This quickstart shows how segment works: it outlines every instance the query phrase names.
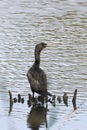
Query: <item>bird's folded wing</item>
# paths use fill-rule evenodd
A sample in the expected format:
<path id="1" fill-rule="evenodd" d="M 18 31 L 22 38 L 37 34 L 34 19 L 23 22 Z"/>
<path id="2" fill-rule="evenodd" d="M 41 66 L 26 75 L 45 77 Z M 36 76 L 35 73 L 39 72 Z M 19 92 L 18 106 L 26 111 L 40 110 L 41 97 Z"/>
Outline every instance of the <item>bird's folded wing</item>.
<path id="1" fill-rule="evenodd" d="M 31 73 L 28 73 L 28 79 L 30 83 L 31 86 L 35 88 L 34 89 L 38 91 L 40 89 L 40 85 L 38 81 L 38 79 L 37 81 Z"/>

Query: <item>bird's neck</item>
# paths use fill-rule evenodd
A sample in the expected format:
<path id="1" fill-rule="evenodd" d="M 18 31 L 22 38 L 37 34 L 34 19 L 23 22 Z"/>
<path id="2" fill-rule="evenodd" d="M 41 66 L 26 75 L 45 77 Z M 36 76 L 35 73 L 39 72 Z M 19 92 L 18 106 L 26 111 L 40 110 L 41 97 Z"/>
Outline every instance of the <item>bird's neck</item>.
<path id="1" fill-rule="evenodd" d="M 35 64 L 34 62 L 35 66 L 39 67 L 40 65 L 40 52 L 37 50 L 35 50 Z"/>

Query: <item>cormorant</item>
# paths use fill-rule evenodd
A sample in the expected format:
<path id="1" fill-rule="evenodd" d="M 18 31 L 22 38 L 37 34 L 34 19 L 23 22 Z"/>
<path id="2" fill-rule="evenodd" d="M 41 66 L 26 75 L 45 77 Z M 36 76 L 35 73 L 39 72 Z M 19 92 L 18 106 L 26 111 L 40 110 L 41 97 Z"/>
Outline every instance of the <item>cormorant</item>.
<path id="1" fill-rule="evenodd" d="M 47 80 L 45 72 L 40 68 L 40 55 L 41 51 L 47 46 L 47 44 L 42 42 L 36 45 L 34 55 L 35 53 L 35 61 L 31 68 L 28 70 L 27 75 L 28 80 L 30 84 L 30 85 L 33 95 L 34 98 L 34 92 L 38 93 L 45 97 L 45 96 L 50 95 L 48 96 L 52 96 L 47 90 Z"/>

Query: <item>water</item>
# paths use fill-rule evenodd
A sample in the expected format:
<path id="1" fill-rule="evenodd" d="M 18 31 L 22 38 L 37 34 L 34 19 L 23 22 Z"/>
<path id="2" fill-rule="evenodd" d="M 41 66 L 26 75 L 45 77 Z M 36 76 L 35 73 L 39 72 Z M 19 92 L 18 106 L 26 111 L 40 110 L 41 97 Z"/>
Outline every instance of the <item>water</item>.
<path id="1" fill-rule="evenodd" d="M 3 130 L 32 130 L 36 128 L 31 128 L 33 121 L 37 125 L 36 129 L 44 130 L 48 129 L 51 130 L 55 129 L 56 130 L 87 130 L 87 101 L 86 103 L 87 97 L 87 0 L 49 0 L 51 1 L 45 0 L 11 0 L 12 1 L 6 0 L 2 0 L 0 3 L 0 125 Z M 33 63 L 34 59 L 34 49 L 35 45 L 42 41 L 47 43 L 47 47 L 41 54 L 41 68 L 43 68 L 47 75 L 48 81 L 48 90 L 55 95 L 63 96 L 64 92 L 67 92 L 68 96 L 68 108 L 63 102 L 59 104 L 56 99 L 56 106 L 54 106 L 50 103 L 48 103 L 48 108 L 44 107 L 34 108 L 27 106 L 28 93 L 32 93 L 31 92 L 27 79 L 26 75 L 27 71 Z M 13 97 L 16 97 L 20 93 L 25 100 L 23 104 L 21 103 L 14 103 L 10 106 L 9 99 L 8 89 L 12 92 Z M 73 113 L 74 109 L 72 103 L 72 99 L 75 89 L 78 89 L 76 104 L 79 108 Z"/>

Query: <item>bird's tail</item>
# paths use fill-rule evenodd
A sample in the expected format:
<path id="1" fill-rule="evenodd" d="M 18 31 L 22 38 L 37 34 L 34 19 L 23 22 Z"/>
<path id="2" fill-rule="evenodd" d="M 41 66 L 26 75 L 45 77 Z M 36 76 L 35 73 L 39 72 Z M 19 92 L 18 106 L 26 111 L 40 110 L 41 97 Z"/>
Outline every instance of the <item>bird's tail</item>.
<path id="1" fill-rule="evenodd" d="M 44 96 L 51 96 L 53 95 L 49 92 L 47 90 L 44 94 Z"/>
<path id="2" fill-rule="evenodd" d="M 48 97 L 49 96 L 53 96 L 52 95 L 50 92 L 47 92 Z"/>

